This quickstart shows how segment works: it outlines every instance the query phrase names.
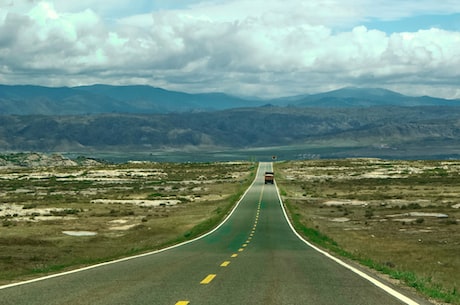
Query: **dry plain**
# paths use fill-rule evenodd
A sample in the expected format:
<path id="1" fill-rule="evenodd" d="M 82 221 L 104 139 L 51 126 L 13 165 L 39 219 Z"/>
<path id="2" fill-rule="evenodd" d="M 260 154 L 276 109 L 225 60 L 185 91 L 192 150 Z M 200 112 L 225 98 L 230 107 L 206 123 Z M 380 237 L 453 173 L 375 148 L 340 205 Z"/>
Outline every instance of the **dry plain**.
<path id="1" fill-rule="evenodd" d="M 156 249 L 189 239 L 208 230 L 223 218 L 252 180 L 256 167 L 254 163 L 244 162 L 208 163 L 197 164 L 181 163 L 130 162 L 125 164 L 112 165 L 96 164 L 85 166 L 74 165 L 39 167 L 7 167 L 0 170 L 0 284 L 16 281 Z"/>
<path id="2" fill-rule="evenodd" d="M 79 165 L 58 162 L 59 166 L 4 167 L 0 171 L 0 285 L 16 281 L 156 249 L 191 238 L 209 229 L 221 220 L 252 181 L 257 165 L 250 162 L 196 163 L 166 163 L 136 162 L 114 165 L 94 163 Z M 459 225 L 460 213 L 460 161 L 394 161 L 375 159 L 341 159 L 280 162 L 274 163 L 276 179 L 284 202 L 297 229 L 309 239 L 325 248 L 378 270 L 436 299 L 459 305 L 460 235 Z"/>
<path id="3" fill-rule="evenodd" d="M 284 203 L 288 206 L 292 218 L 315 239 L 326 248 L 388 274 L 394 279 L 398 279 L 432 297 L 451 303 L 460 304 L 460 225 L 460 161 L 394 161 L 375 159 L 342 159 L 340 160 L 321 160 L 297 161 L 276 163 L 277 183 L 281 190 Z"/>

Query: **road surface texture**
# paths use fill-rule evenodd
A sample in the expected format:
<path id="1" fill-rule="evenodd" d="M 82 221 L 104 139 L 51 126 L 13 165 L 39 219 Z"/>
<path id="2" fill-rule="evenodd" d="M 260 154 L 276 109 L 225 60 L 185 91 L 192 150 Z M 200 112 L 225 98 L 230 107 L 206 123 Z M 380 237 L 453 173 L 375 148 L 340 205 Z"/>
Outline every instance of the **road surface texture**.
<path id="1" fill-rule="evenodd" d="M 382 289 L 378 284 L 364 278 L 305 243 L 294 233 L 286 219 L 279 197 L 276 185 L 264 184 L 263 173 L 272 169 L 271 163 L 261 163 L 255 180 L 229 218 L 215 231 L 198 240 L 162 251 L 90 267 L 78 271 L 21 283 L 0 287 L 0 305 L 60 304 L 122 305 L 209 305 L 214 304 L 259 305 L 330 305 L 334 304 L 353 305 L 430 304 L 425 301 L 409 299 L 386 286 Z"/>

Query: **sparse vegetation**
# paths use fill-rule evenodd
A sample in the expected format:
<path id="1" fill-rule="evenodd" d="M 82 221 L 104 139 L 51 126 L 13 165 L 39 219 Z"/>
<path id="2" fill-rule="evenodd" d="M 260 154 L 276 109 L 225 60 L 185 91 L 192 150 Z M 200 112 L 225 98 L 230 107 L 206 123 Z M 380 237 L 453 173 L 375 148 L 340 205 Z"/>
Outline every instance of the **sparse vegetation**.
<path id="1" fill-rule="evenodd" d="M 313 242 L 335 253 L 357 261 L 364 265 L 383 273 L 412 287 L 427 296 L 447 303 L 460 304 L 460 296 L 458 292 L 460 285 L 460 257 L 455 254 L 460 252 L 460 232 L 456 225 L 460 216 L 460 161 L 392 161 L 376 159 L 342 159 L 340 160 L 321 160 L 297 161 L 276 163 L 277 183 L 282 189 L 282 196 L 296 229 Z"/>
<path id="2" fill-rule="evenodd" d="M 252 180 L 256 167 L 251 162 L 181 163 L 132 162 L 121 164 L 102 164 L 43 167 L 4 167 L 0 172 L 2 187 L 0 212 L 0 284 L 67 269 L 161 248 L 199 235 L 210 229 L 222 220 Z"/>

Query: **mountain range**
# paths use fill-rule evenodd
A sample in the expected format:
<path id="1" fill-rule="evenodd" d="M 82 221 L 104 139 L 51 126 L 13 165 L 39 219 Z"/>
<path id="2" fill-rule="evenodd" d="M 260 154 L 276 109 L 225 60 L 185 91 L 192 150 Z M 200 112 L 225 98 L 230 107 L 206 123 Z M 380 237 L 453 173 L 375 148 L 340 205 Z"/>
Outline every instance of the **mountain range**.
<path id="1" fill-rule="evenodd" d="M 415 97 L 403 95 L 389 90 L 378 88 L 359 88 L 349 87 L 319 94 L 292 96 L 274 99 L 242 98 L 222 93 L 201 93 L 195 94 L 173 91 L 147 86 L 121 86 L 99 85 L 72 87 L 47 87 L 27 85 L 0 85 L 0 114 L 32 115 L 36 114 L 45 115 L 74 115 L 112 113 L 156 114 L 160 113 L 213 111 L 245 107 L 255 107 L 267 105 L 278 106 L 334 108 L 386 106 L 460 106 L 460 100 L 450 100 L 425 96 Z"/>
<path id="2" fill-rule="evenodd" d="M 344 157 L 359 156 L 406 158 L 428 156 L 460 158 L 460 101 L 426 97 L 411 97 L 380 88 L 345 88 L 320 94 L 295 96 L 267 100 L 249 99 L 218 93 L 189 94 L 145 86 L 110 86 L 104 85 L 52 88 L 36 86 L 4 86 L 0 87 L 0 151 L 77 152 L 84 154 L 99 152 L 128 152 L 181 151 L 206 152 L 220 150 L 230 151 L 259 149 L 273 153 L 296 147 L 296 153 L 287 158 L 298 156 Z"/>

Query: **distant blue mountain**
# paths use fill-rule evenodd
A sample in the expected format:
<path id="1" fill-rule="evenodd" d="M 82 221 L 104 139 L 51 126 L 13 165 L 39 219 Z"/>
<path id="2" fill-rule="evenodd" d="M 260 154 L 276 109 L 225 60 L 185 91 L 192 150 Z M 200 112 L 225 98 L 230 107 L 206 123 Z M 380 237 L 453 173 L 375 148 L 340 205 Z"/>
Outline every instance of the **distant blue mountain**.
<path id="1" fill-rule="evenodd" d="M 214 111 L 238 108 L 267 106 L 331 108 L 386 106 L 390 105 L 407 107 L 414 106 L 460 106 L 460 100 L 449 100 L 425 96 L 419 97 L 406 96 L 389 90 L 377 88 L 359 88 L 349 87 L 324 93 L 309 95 L 292 96 L 274 99 L 247 99 L 221 93 L 203 93 L 193 94 L 140 85 L 124 86 L 97 85 L 73 87 L 61 87 L 57 88 L 27 85 L 0 85 L 0 114 L 29 115 L 33 114 L 50 115 L 74 115 L 87 114 L 120 113 L 155 114 L 161 113 Z"/>
<path id="2" fill-rule="evenodd" d="M 352 107 L 393 106 L 401 106 L 405 107 L 418 106 L 460 106 L 460 100 L 450 100 L 425 96 L 417 97 L 407 96 L 390 90 L 379 88 L 367 88 L 348 87 L 336 90 L 319 94 L 299 96 L 296 98 L 291 98 L 289 102 L 292 105 L 306 107 L 329 107 L 333 108 Z"/>
<path id="3" fill-rule="evenodd" d="M 0 85 L 0 114 L 7 114 L 28 115 L 32 114 L 53 115 L 69 115 L 111 113 L 133 113 L 146 114 L 180 112 L 221 110 L 232 108 L 261 106 L 264 102 L 247 100 L 220 93 L 211 93 L 191 94 L 161 89 L 148 86 L 118 86 L 100 85 L 73 87 L 61 87 L 57 88 L 26 85 Z"/>
<path id="4" fill-rule="evenodd" d="M 152 113 L 182 112 L 193 111 L 220 110 L 234 108 L 259 106 L 263 102 L 244 99 L 221 93 L 207 93 L 191 94 L 182 92 L 172 91 L 144 85 L 122 86 L 98 85 L 84 86 L 73 88 L 80 90 L 99 95 L 104 96 L 127 103 L 133 110 L 127 112 Z"/>
<path id="5" fill-rule="evenodd" d="M 122 112 L 130 107 L 123 102 L 106 96 L 97 95 L 88 92 L 66 87 L 52 88 L 48 87 L 25 85 L 16 85 L 14 86 L 0 85 L 0 114 L 8 114 L 27 115 L 32 114 L 55 115 L 101 113 Z"/>

